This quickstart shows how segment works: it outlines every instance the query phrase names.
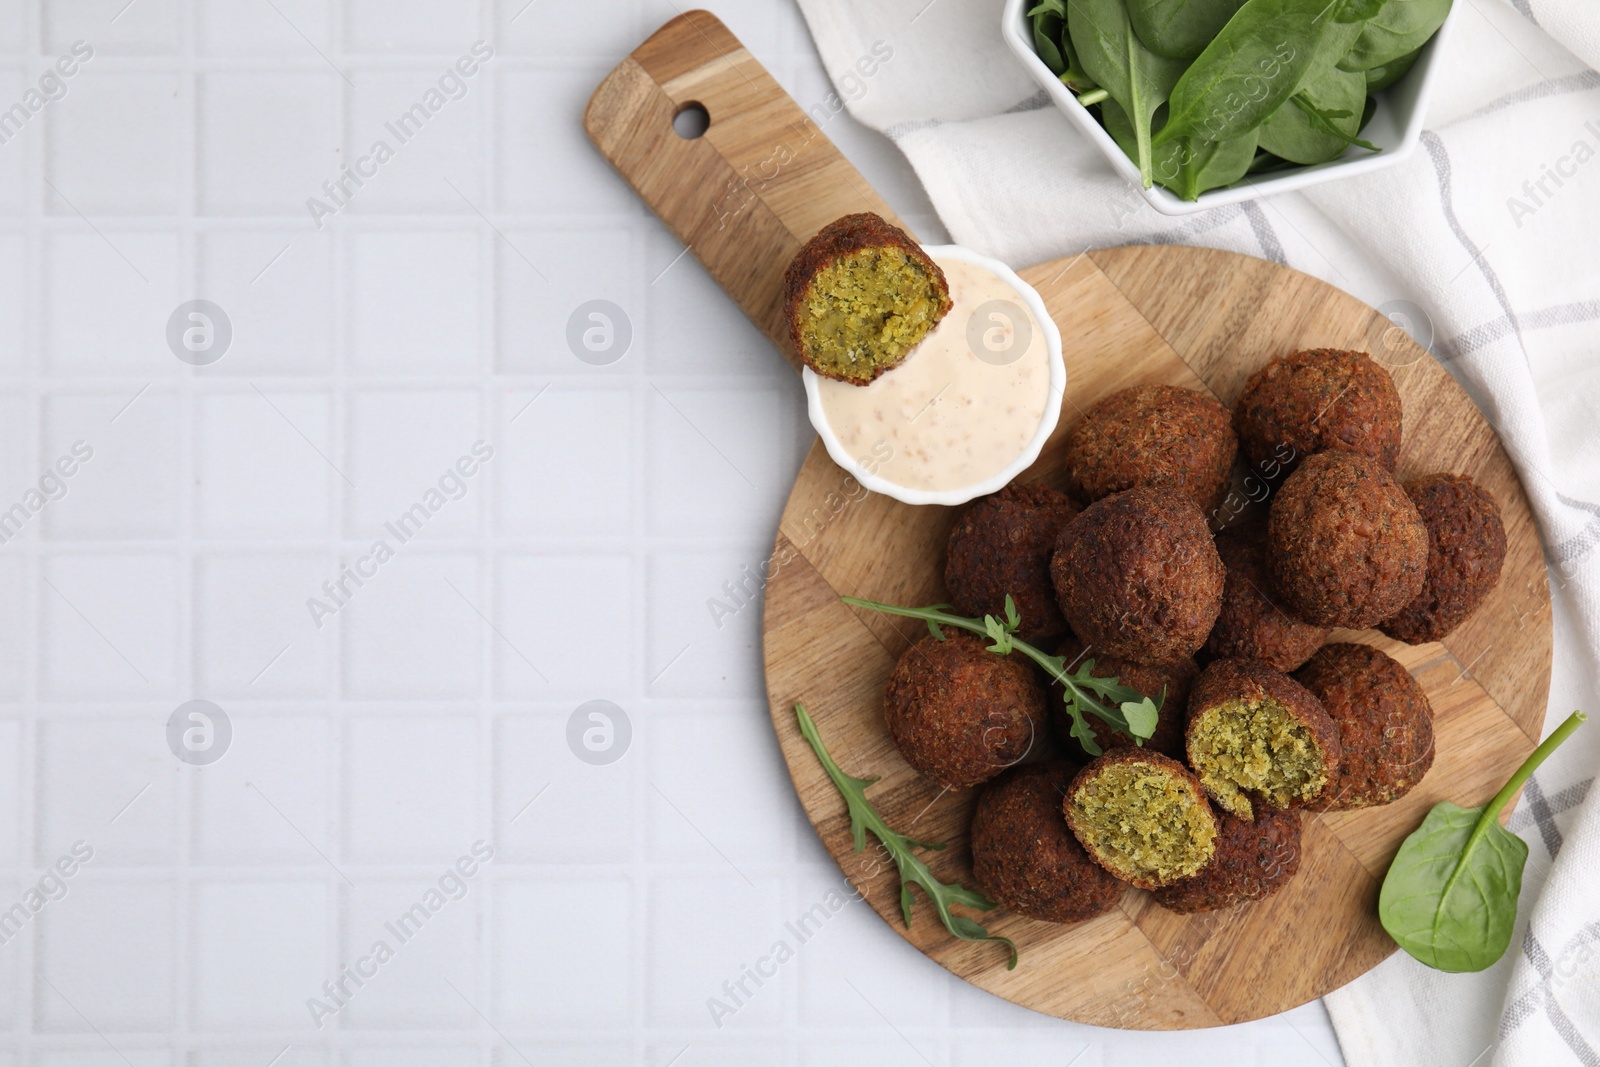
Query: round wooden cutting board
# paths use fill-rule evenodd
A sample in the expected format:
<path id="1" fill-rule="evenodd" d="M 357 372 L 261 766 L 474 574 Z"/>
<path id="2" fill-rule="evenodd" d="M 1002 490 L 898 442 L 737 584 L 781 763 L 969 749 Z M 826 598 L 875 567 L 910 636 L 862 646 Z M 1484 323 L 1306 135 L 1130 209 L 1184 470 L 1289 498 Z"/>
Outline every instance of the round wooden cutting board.
<path id="1" fill-rule="evenodd" d="M 1176 916 L 1130 887 L 1110 914 L 1067 927 L 996 911 L 977 918 L 1019 945 L 1021 964 L 1009 972 L 1002 947 L 956 941 L 919 894 L 910 930 L 901 923 L 898 877 L 872 850 L 855 854 L 844 802 L 799 733 L 792 707 L 804 701 L 835 759 L 852 775 L 881 779 L 868 794 L 891 827 L 952 847 L 923 855 L 941 881 L 973 884 L 965 842 L 974 791 L 941 791 L 908 768 L 889 739 L 882 717 L 882 690 L 897 656 L 923 632 L 919 623 L 847 608 L 840 594 L 915 606 L 941 601 L 944 542 L 958 509 L 910 506 L 864 491 L 814 444 L 779 523 L 765 605 L 764 650 L 770 711 L 801 803 L 844 873 L 893 929 L 960 977 L 1019 1004 L 1062 1018 L 1121 1028 L 1180 1029 L 1242 1022 L 1294 1008 L 1359 976 L 1396 949 L 1377 921 L 1378 885 L 1398 845 L 1437 800 L 1482 805 L 1534 747 L 1544 719 L 1552 654 L 1549 597 L 1538 534 L 1527 500 L 1494 430 L 1441 365 L 1374 310 L 1323 282 L 1266 261 L 1214 250 L 1150 245 L 1104 250 L 1019 271 L 1041 293 L 1063 337 L 1069 379 L 1060 427 L 1024 480 L 1061 485 L 1062 443 L 1081 411 L 1112 390 L 1155 381 L 1208 390 L 1231 407 L 1248 374 L 1274 355 L 1309 346 L 1368 350 L 1390 369 L 1405 405 L 1401 478 L 1442 470 L 1469 474 L 1500 501 L 1509 544 L 1502 581 L 1475 616 L 1443 642 L 1409 647 L 1370 631 L 1332 636 L 1376 645 L 1406 665 L 1427 691 L 1435 713 L 1437 761 L 1420 786 L 1394 805 L 1358 812 L 1304 816 L 1303 866 L 1285 889 L 1263 901 L 1218 913 Z M 784 352 L 778 302 L 782 270 L 800 245 L 827 221 L 854 210 L 895 216 L 820 132 L 828 110 L 802 111 L 713 16 L 693 11 L 668 23 L 609 76 L 592 97 L 584 122 L 594 142 Z M 703 138 L 683 140 L 671 128 L 678 111 L 698 104 L 711 118 Z M 1242 483 L 1235 501 L 1242 516 L 1262 507 Z"/>

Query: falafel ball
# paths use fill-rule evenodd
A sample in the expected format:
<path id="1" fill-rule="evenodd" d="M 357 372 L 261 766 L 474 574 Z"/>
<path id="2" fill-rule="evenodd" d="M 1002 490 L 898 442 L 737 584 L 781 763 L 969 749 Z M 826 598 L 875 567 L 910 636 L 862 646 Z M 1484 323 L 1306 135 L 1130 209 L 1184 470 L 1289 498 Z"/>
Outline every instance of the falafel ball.
<path id="1" fill-rule="evenodd" d="M 1070 636 L 1056 649 L 1056 654 L 1064 658 L 1068 672 L 1075 672 L 1084 658 L 1094 659 L 1091 676 L 1116 679 L 1154 701 L 1166 694 L 1161 703 L 1157 726 L 1152 736 L 1144 741 L 1143 748 L 1180 760 L 1186 758 L 1184 737 L 1188 694 L 1199 669 L 1192 658 L 1188 657 L 1166 664 L 1137 664 L 1113 655 L 1101 655 Z M 1075 747 L 1079 744 L 1070 734 L 1071 720 L 1066 711 L 1059 683 L 1050 681 L 1050 711 L 1063 744 Z M 1085 718 L 1102 750 L 1129 745 L 1131 740 L 1097 717 L 1087 714 Z"/>
<path id="2" fill-rule="evenodd" d="M 1312 625 L 1363 629 L 1385 621 L 1419 596 L 1424 589 L 1429 551 L 1428 532 L 1414 504 L 1390 474 L 1370 458 L 1343 452 L 1325 452 L 1307 458 L 1274 495 L 1268 522 L 1267 563 L 1275 589 L 1293 614 Z"/>
<path id="3" fill-rule="evenodd" d="M 1217 819 L 1196 776 L 1180 763 L 1165 756 L 1135 748 L 1119 748 L 1097 758 L 1076 775 L 1069 786 L 1064 805 L 1067 824 L 1091 858 L 1116 877 L 1141 889 L 1154 889 L 1197 874 L 1213 857 L 1218 830 Z"/>
<path id="4" fill-rule="evenodd" d="M 1216 508 L 1225 491 L 1238 447 L 1228 410 L 1211 395 L 1175 386 L 1158 384 L 1133 386 L 1108 395 L 1092 405 L 1066 438 L 1065 454 L 1068 489 L 1081 499 L 1090 502 L 1159 477 L 1171 479 L 1206 513 Z"/>
<path id="5" fill-rule="evenodd" d="M 1413 644 L 1435 641 L 1450 633 L 1478 608 L 1498 582 L 1506 551 L 1506 538 L 1499 508 L 1492 495 L 1467 476 L 1439 473 L 1406 482 L 1401 486 L 1415 505 L 1428 533 L 1428 559 L 1422 592 L 1394 616 L 1378 625 L 1390 637 Z"/>
<path id="6" fill-rule="evenodd" d="M 784 272 L 783 310 L 792 345 L 804 363 L 819 375 L 863 386 L 902 362 L 910 352 L 942 319 L 952 306 L 947 280 L 939 267 L 907 233 L 869 211 L 844 216 L 826 225 L 801 248 Z"/>
<path id="7" fill-rule="evenodd" d="M 1017 767 L 982 788 L 973 817 L 970 838 L 974 877 L 977 887 L 990 899 L 1030 918 L 1059 923 L 1079 922 L 1113 909 L 1124 887 L 1089 856 L 1067 826 L 1063 813 L 1064 795 L 1078 768 L 1069 762 L 1057 761 Z"/>
<path id="8" fill-rule="evenodd" d="M 944 577 L 951 603 L 961 615 L 980 617 L 989 614 L 1004 618 L 1005 597 L 1010 594 L 1021 619 L 1019 635 L 1030 643 L 1043 644 L 1059 638 L 1066 630 L 1050 577 L 1049 564 L 1060 531 L 1081 509 L 1068 495 L 1045 486 L 1011 484 L 969 506 L 958 518 L 950 533 Z"/>
<path id="9" fill-rule="evenodd" d="M 1227 571 L 1220 613 L 1206 643 L 1205 650 L 1218 658 L 1241 658 L 1259 660 L 1280 671 L 1289 672 L 1303 664 L 1326 640 L 1329 630 L 1301 621 L 1279 604 L 1265 565 L 1266 524 L 1260 523 L 1222 532 L 1216 538 L 1216 547 Z"/>
<path id="10" fill-rule="evenodd" d="M 1390 803 L 1407 793 L 1424 778 L 1434 761 L 1435 747 L 1431 705 L 1422 687 L 1404 667 L 1382 651 L 1363 644 L 1335 643 L 1320 649 L 1293 677 L 1318 698 L 1339 729 L 1342 753 L 1338 769 L 1321 795 L 1305 805 L 1315 810 L 1349 810 Z"/>
<path id="11" fill-rule="evenodd" d="M 1249 821 L 1259 807 L 1303 806 L 1321 794 L 1338 771 L 1341 751 L 1339 729 L 1314 695 L 1290 677 L 1254 660 L 1218 659 L 1203 670 L 1191 688 L 1186 738 L 1189 763 L 1215 802 L 1230 814 Z"/>
<path id="12" fill-rule="evenodd" d="M 1170 485 L 1151 483 L 1108 496 L 1089 505 L 1063 529 L 1052 558 L 1051 574 L 1062 612 L 1075 635 L 1099 651 L 1140 663 L 1170 663 L 1192 655 L 1203 645 L 1220 611 L 1225 571 L 1202 513 L 1187 495 Z"/>
<path id="13" fill-rule="evenodd" d="M 1331 349 L 1312 349 L 1274 358 L 1250 377 L 1234 408 L 1233 425 L 1246 460 L 1259 472 L 1272 477 L 1274 471 L 1290 472 L 1307 456 L 1332 450 L 1363 454 L 1392 472 L 1401 444 L 1402 403 L 1389 372 L 1364 353 Z"/>
<path id="14" fill-rule="evenodd" d="M 1158 905 L 1178 913 L 1192 913 L 1225 909 L 1265 898 L 1284 886 L 1298 871 L 1301 858 L 1301 817 L 1296 810 L 1263 807 L 1251 822 L 1224 813 L 1220 818 L 1220 828 L 1213 860 L 1196 875 L 1154 891 L 1153 898 Z"/>
<path id="15" fill-rule="evenodd" d="M 967 632 L 947 630 L 943 641 L 929 633 L 906 651 L 893 668 L 884 696 L 885 719 L 890 735 L 908 763 L 922 775 L 944 788 L 965 788 L 987 780 L 1024 758 L 1045 718 L 1045 688 L 1025 659 L 988 652 L 987 641 Z"/>

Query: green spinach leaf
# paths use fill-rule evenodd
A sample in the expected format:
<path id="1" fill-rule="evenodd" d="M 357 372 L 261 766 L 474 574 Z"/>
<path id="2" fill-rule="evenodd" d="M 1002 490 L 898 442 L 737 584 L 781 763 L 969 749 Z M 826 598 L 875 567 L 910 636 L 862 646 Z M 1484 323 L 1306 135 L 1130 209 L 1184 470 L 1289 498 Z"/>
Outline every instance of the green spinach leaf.
<path id="1" fill-rule="evenodd" d="M 1189 59 L 1198 56 L 1243 4 L 1245 0 L 1127 0 L 1128 16 L 1138 37 L 1152 51 L 1161 56 L 1178 59 Z"/>
<path id="2" fill-rule="evenodd" d="M 1501 959 L 1510 943 L 1528 850 L 1525 843 L 1500 825 L 1499 814 L 1532 773 L 1587 717 L 1576 711 L 1535 750 L 1499 792 L 1483 808 L 1464 808 L 1447 801 L 1434 805 L 1420 827 L 1404 840 L 1384 879 L 1379 898 L 1379 921 L 1402 949 L 1426 965 L 1449 972 L 1481 971 Z"/>
<path id="3" fill-rule="evenodd" d="M 1341 23 L 1353 23 L 1364 22 L 1374 16 L 1388 0 L 1344 0 L 1335 16 L 1335 21 Z"/>
<path id="4" fill-rule="evenodd" d="M 1234 138 L 1257 128 L 1288 100 L 1321 54 L 1341 0 L 1248 0 L 1195 60 L 1172 89 L 1169 121 L 1155 139 L 1157 145 L 1185 137 L 1218 141 Z"/>
<path id="5" fill-rule="evenodd" d="M 1187 138 L 1169 142 L 1154 150 L 1153 171 L 1156 182 L 1187 200 L 1197 200 L 1200 194 L 1208 190 L 1232 184 L 1248 172 L 1256 153 L 1256 134 L 1252 131 L 1237 138 L 1216 142 Z M 1111 100 L 1101 104 L 1106 129 L 1122 148 L 1131 155 L 1133 130 L 1125 112 Z"/>
<path id="6" fill-rule="evenodd" d="M 1363 74 L 1330 68 L 1326 72 L 1297 91 L 1287 104 L 1268 117 L 1259 130 L 1259 146 L 1280 157 L 1299 164 L 1310 165 L 1338 158 L 1356 138 L 1367 93 Z"/>
<path id="7" fill-rule="evenodd" d="M 1364 72 L 1368 93 L 1376 93 L 1388 88 L 1407 74 L 1420 56 L 1420 48 L 1392 61 L 1368 69 Z"/>
<path id="8" fill-rule="evenodd" d="M 1144 188 L 1152 187 L 1151 126 L 1156 109 L 1165 102 L 1184 71 L 1184 62 L 1160 56 L 1146 48 L 1134 32 L 1122 0 L 1069 0 L 1067 28 L 1085 72 L 1121 106 L 1134 125 L 1136 150 L 1131 155 L 1138 166 Z"/>
<path id="9" fill-rule="evenodd" d="M 1421 47 L 1440 28 L 1451 8 L 1452 0 L 1388 0 L 1376 14 L 1362 25 L 1361 33 L 1349 51 L 1338 63 L 1343 70 L 1364 71 L 1391 63 Z"/>

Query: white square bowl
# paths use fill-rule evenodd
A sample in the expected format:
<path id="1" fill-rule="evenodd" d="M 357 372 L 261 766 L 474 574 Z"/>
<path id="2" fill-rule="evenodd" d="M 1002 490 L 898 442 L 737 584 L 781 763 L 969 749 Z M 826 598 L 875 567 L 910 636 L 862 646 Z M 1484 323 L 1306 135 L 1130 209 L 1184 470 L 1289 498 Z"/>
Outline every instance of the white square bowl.
<path id="1" fill-rule="evenodd" d="M 1177 216 L 1304 188 L 1333 179 L 1369 173 L 1405 160 L 1418 143 L 1440 52 L 1460 4 L 1453 5 L 1449 16 L 1423 48 L 1411 71 L 1379 96 L 1376 111 L 1361 135 L 1382 149 L 1375 153 L 1353 146 L 1336 160 L 1258 177 L 1248 176 L 1230 186 L 1203 192 L 1196 201 L 1187 201 L 1159 185 L 1143 189 L 1139 171 L 1087 107 L 1080 104 L 1073 92 L 1058 79 L 1034 50 L 1027 11 L 1037 0 L 1005 0 L 1001 34 L 1017 58 L 1044 88 L 1057 107 L 1101 152 L 1115 170 L 1138 188 L 1150 205 L 1163 214 Z"/>

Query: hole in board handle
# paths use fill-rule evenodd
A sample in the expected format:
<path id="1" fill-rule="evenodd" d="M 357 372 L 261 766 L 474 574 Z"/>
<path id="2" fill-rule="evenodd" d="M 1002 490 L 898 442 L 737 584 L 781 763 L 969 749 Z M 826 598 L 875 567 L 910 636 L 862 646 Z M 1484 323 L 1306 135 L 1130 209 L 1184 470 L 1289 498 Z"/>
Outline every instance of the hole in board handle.
<path id="1" fill-rule="evenodd" d="M 688 140 L 698 139 L 706 133 L 711 121 L 709 113 L 702 103 L 692 101 L 680 106 L 673 119 L 673 128 L 679 137 Z"/>

